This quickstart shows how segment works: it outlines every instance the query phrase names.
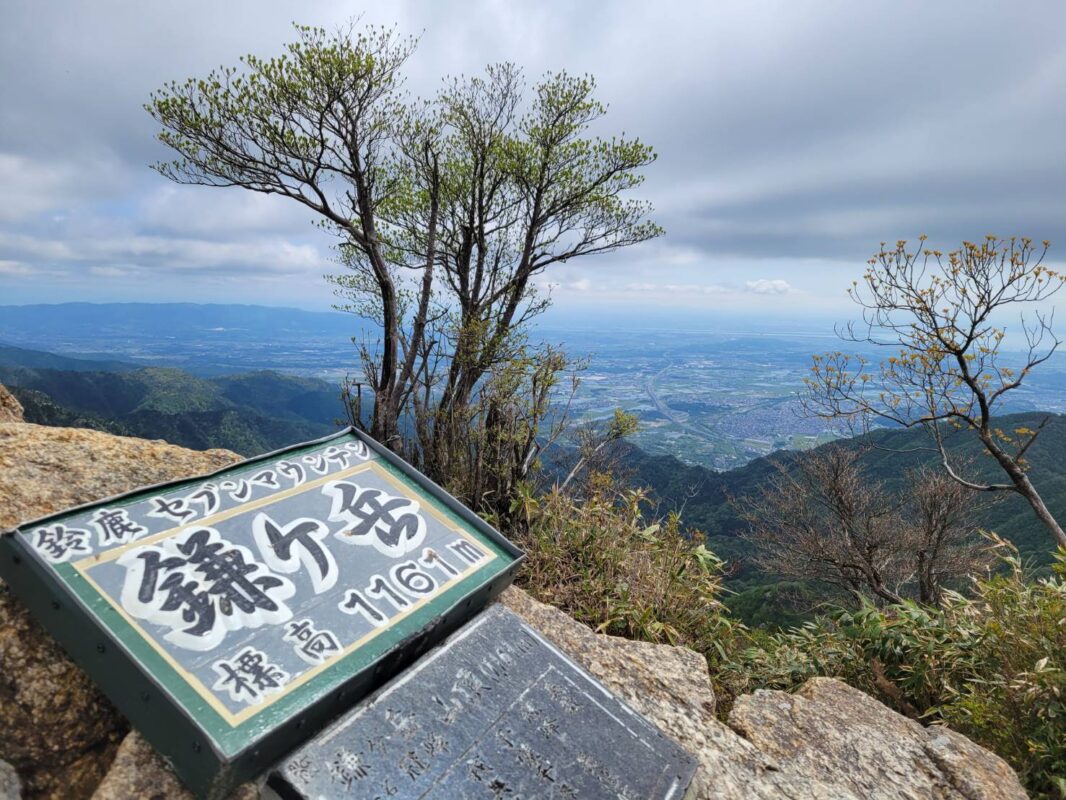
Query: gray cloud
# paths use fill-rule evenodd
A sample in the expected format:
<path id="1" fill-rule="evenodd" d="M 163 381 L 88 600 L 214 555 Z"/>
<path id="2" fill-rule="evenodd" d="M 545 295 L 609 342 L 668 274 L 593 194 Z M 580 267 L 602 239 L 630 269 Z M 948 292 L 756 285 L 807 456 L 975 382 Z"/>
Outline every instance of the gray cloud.
<path id="1" fill-rule="evenodd" d="M 559 298 L 593 295 L 598 286 L 657 286 L 660 301 L 685 294 L 665 287 L 718 287 L 696 293 L 706 302 L 769 302 L 791 290 L 819 296 L 836 291 L 881 241 L 927 234 L 941 246 L 993 232 L 1049 238 L 1066 254 L 1066 41 L 1058 34 L 1066 20 L 1066 5 L 1031 2 L 854 2 L 823 0 L 740 3 L 481 2 L 362 3 L 365 21 L 391 23 L 422 38 L 408 75 L 412 93 L 430 93 L 445 73 L 474 72 L 490 60 L 515 59 L 532 78 L 551 68 L 594 73 L 611 110 L 601 132 L 627 131 L 654 145 L 660 155 L 643 190 L 669 235 L 660 242 L 558 271 Z M 48 274 L 48 292 L 128 293 L 152 274 L 177 290 L 208 291 L 220 280 L 265 281 L 262 297 L 319 305 L 328 295 L 317 277 L 329 267 L 329 241 L 310 227 L 308 214 L 281 201 L 240 192 L 172 186 L 146 167 L 164 155 L 141 105 L 162 82 L 205 72 L 246 52 L 273 54 L 291 37 L 290 20 L 334 26 L 361 10 L 347 1 L 301 7 L 276 0 L 150 4 L 123 0 L 7 3 L 0 19 L 0 292 L 21 291 Z"/>

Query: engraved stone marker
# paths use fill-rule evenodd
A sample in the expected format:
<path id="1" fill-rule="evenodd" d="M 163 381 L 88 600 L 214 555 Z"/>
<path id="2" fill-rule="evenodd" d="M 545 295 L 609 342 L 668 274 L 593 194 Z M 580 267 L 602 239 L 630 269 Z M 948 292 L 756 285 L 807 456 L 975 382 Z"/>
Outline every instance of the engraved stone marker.
<path id="1" fill-rule="evenodd" d="M 584 800 L 650 800 L 682 797 L 696 770 L 696 760 L 629 708 L 508 609 L 498 605 L 483 612 L 440 647 L 292 755 L 270 776 L 269 785 L 283 798 L 315 799 L 358 798 L 389 800 L 482 798 Z"/>
<path id="2" fill-rule="evenodd" d="M 399 459 L 351 429 L 339 435 L 244 462 L 207 477 L 150 488 L 29 523 L 0 537 L 0 575 L 199 796 L 218 797 L 236 783 L 256 776 L 474 614 L 509 583 L 521 553 L 478 518 Z"/>

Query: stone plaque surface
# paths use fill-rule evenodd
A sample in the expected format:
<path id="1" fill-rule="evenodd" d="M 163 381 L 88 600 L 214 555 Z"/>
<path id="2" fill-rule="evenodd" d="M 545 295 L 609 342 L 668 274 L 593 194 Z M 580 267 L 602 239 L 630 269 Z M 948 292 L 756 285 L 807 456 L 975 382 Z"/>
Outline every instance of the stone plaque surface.
<path id="1" fill-rule="evenodd" d="M 695 759 L 629 708 L 507 608 L 495 605 L 475 618 L 440 647 L 292 755 L 272 774 L 269 784 L 282 798 L 383 800 L 485 798 L 568 800 L 681 798 L 697 769 Z"/>
<path id="2" fill-rule="evenodd" d="M 86 668 L 196 791 L 207 796 L 271 763 L 360 696 L 391 677 L 422 650 L 472 614 L 508 583 L 520 552 L 422 476 L 353 430 L 334 437 L 245 462 L 204 478 L 148 489 L 27 524 L 3 537 L 3 574 L 73 655 L 88 649 Z M 109 688 L 118 671 L 141 678 L 135 687 L 127 680 Z M 175 724 L 185 730 L 184 742 L 175 733 Z"/>

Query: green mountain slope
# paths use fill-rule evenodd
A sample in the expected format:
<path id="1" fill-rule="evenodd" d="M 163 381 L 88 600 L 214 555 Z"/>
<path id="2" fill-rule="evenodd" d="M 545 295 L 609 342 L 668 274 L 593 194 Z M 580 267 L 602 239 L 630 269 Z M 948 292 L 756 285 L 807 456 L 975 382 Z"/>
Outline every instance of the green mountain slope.
<path id="1" fill-rule="evenodd" d="M 685 464 L 670 456 L 651 456 L 628 444 L 620 452 L 620 461 L 632 484 L 649 487 L 660 504 L 659 511 L 681 510 L 686 526 L 705 532 L 710 548 L 731 563 L 734 573 L 728 584 L 735 594 L 726 601 L 732 610 L 749 625 L 789 625 L 801 623 L 820 600 L 820 594 L 801 582 L 785 581 L 757 570 L 751 562 L 750 546 L 737 536 L 743 526 L 728 500 L 757 492 L 779 464 L 787 468 L 808 454 L 783 451 L 755 460 L 740 468 L 723 472 Z M 1066 416 L 1029 412 L 1002 416 L 997 421 L 1001 428 L 1034 427 L 1047 416 L 1050 420 L 1028 454 L 1031 465 L 1030 476 L 1052 513 L 1060 520 L 1066 519 Z M 937 461 L 924 430 L 893 430 L 874 431 L 869 440 L 875 445 L 861 457 L 869 478 L 895 490 L 901 487 L 908 470 L 923 464 L 935 465 Z M 1023 559 L 1038 569 L 1050 564 L 1053 547 L 1051 538 L 1022 497 L 1007 493 L 984 513 L 982 525 L 1016 544 Z M 1004 481 L 996 466 L 971 435 L 957 433 L 948 439 L 949 447 L 958 455 L 970 457 L 978 474 L 998 482 Z M 826 446 L 866 447 L 868 443 L 857 438 Z"/>
<path id="2" fill-rule="evenodd" d="M 24 406 L 27 421 L 42 424 L 99 429 L 118 434 L 162 439 L 197 450 L 220 446 L 248 456 L 323 436 L 336 429 L 335 421 L 343 417 L 339 390 L 325 382 L 268 372 L 206 380 L 172 368 L 141 368 L 126 372 L 76 371 L 3 365 L 0 360 L 0 382 L 8 386 Z"/>
<path id="3" fill-rule="evenodd" d="M 149 367 L 121 373 L 107 372 L 89 372 L 0 366 L 0 382 L 45 393 L 64 406 L 79 411 L 114 418 L 141 411 L 155 411 L 166 414 L 227 409 L 235 406 L 223 397 L 220 389 L 209 382 L 172 368 Z"/>
<path id="4" fill-rule="evenodd" d="M 736 536 L 743 526 L 727 500 L 755 492 L 775 469 L 774 463 L 786 466 L 806 456 L 803 452 L 782 451 L 730 471 L 716 472 L 699 466 L 687 465 L 670 456 L 650 456 L 633 447 L 627 447 L 620 458 L 633 483 L 650 487 L 666 510 L 683 508 L 685 523 L 706 533 L 718 553 L 743 564 L 745 553 Z M 1029 453 L 1031 478 L 1051 510 L 1059 519 L 1066 519 L 1066 416 L 1031 412 L 1003 416 L 997 420 L 1001 428 L 1034 427 L 1047 416 L 1050 420 Z M 870 478 L 892 489 L 900 487 L 908 470 L 922 464 L 936 465 L 937 459 L 923 430 L 878 430 L 870 435 L 872 446 L 861 459 Z M 1051 540 L 1022 498 L 1010 495 L 986 513 L 985 526 L 1016 543 L 1023 556 L 1043 565 L 1050 562 Z M 962 433 L 949 436 L 948 443 L 953 452 L 972 459 L 976 470 L 986 478 L 1002 481 L 995 465 L 972 436 Z M 825 446 L 864 447 L 865 440 L 856 438 Z"/>
<path id="5" fill-rule="evenodd" d="M 321 380 L 286 375 L 272 371 L 258 371 L 210 379 L 211 383 L 219 389 L 222 397 L 238 406 L 245 405 L 255 408 L 266 415 L 283 419 L 296 419 L 313 421 L 332 425 L 335 421 L 344 417 L 344 409 L 340 403 L 340 388 Z"/>
<path id="6" fill-rule="evenodd" d="M 116 360 L 101 360 L 68 356 L 49 352 L 28 349 L 0 344 L 0 365 L 12 367 L 39 368 L 73 371 L 89 371 L 124 372 L 138 369 L 140 365 Z"/>

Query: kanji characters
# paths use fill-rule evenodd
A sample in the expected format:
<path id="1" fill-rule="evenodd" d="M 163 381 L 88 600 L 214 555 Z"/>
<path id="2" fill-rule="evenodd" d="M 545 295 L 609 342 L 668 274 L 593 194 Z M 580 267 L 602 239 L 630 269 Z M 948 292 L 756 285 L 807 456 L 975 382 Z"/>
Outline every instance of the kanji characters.
<path id="1" fill-rule="evenodd" d="M 90 544 L 91 535 L 89 531 L 80 529 L 68 528 L 61 524 L 56 524 L 48 528 L 39 528 L 34 533 L 34 547 L 48 561 L 55 564 L 67 562 L 73 557 L 84 555 L 89 555 L 92 551 Z"/>
<path id="2" fill-rule="evenodd" d="M 252 525 L 253 537 L 266 564 L 275 571 L 286 573 L 296 573 L 302 564 L 308 571 L 315 594 L 319 594 L 335 586 L 338 576 L 338 570 L 334 557 L 323 542 L 330 532 L 328 527 L 321 521 L 308 518 L 299 518 L 282 527 L 277 524 L 263 511 L 255 516 Z"/>
<path id="3" fill-rule="evenodd" d="M 397 558 L 419 547 L 426 535 L 426 522 L 419 512 L 419 503 L 408 498 L 392 496 L 377 488 L 365 488 L 346 481 L 333 481 L 323 487 L 323 493 L 332 498 L 332 508 L 329 519 L 346 523 L 352 527 L 338 535 L 343 542 L 355 544 L 369 544 L 388 557 Z"/>
<path id="4" fill-rule="evenodd" d="M 492 687 L 486 683 L 484 679 L 469 669 L 464 667 L 456 670 L 456 677 L 451 691 L 461 693 L 469 703 L 476 703 L 480 701 L 484 692 L 491 691 Z"/>
<path id="5" fill-rule="evenodd" d="M 121 593 L 121 604 L 133 616 L 172 628 L 163 638 L 178 646 L 195 651 L 211 650 L 223 641 L 227 631 L 285 622 L 293 615 L 285 601 L 293 596 L 295 588 L 289 579 L 275 575 L 254 559 L 248 549 L 224 540 L 214 528 L 192 528 L 158 545 L 149 545 L 131 550 L 119 557 L 117 563 L 127 569 Z"/>
<path id="6" fill-rule="evenodd" d="M 429 756 L 434 757 L 440 754 L 449 752 L 449 742 L 440 733 L 431 733 L 421 744 L 422 750 Z"/>
<path id="7" fill-rule="evenodd" d="M 371 768 L 362 752 L 356 752 L 342 746 L 327 764 L 327 770 L 332 782 L 342 785 L 347 793 L 351 790 L 354 784 L 368 777 Z"/>
<path id="8" fill-rule="evenodd" d="M 428 768 L 428 764 L 422 755 L 415 751 L 411 750 L 406 752 L 400 759 L 400 767 L 408 776 L 412 780 L 417 780 L 420 775 Z"/>
<path id="9" fill-rule="evenodd" d="M 216 691 L 225 691 L 234 702 L 255 703 L 261 702 L 266 695 L 283 688 L 289 679 L 290 675 L 278 666 L 271 663 L 266 654 L 251 646 L 246 646 L 235 658 L 213 662 L 212 667 L 219 676 L 212 688 Z"/>
<path id="10" fill-rule="evenodd" d="M 416 737 L 421 727 L 418 723 L 416 715 L 413 711 L 403 711 L 389 708 L 391 709 L 386 709 L 385 716 L 386 721 L 391 725 L 397 734 L 405 740 L 410 741 Z"/>
<path id="11" fill-rule="evenodd" d="M 315 665 L 321 664 L 340 651 L 341 647 L 337 637 L 330 631 L 317 629 L 309 618 L 287 623 L 283 640 L 294 644 L 294 649 L 297 655 L 306 662 Z"/>
<path id="12" fill-rule="evenodd" d="M 147 533 L 147 529 L 129 519 L 128 512 L 124 509 L 113 510 L 104 508 L 97 511 L 92 520 L 92 524 L 96 527 L 98 534 L 98 540 L 101 547 L 116 544 L 123 544 Z"/>

